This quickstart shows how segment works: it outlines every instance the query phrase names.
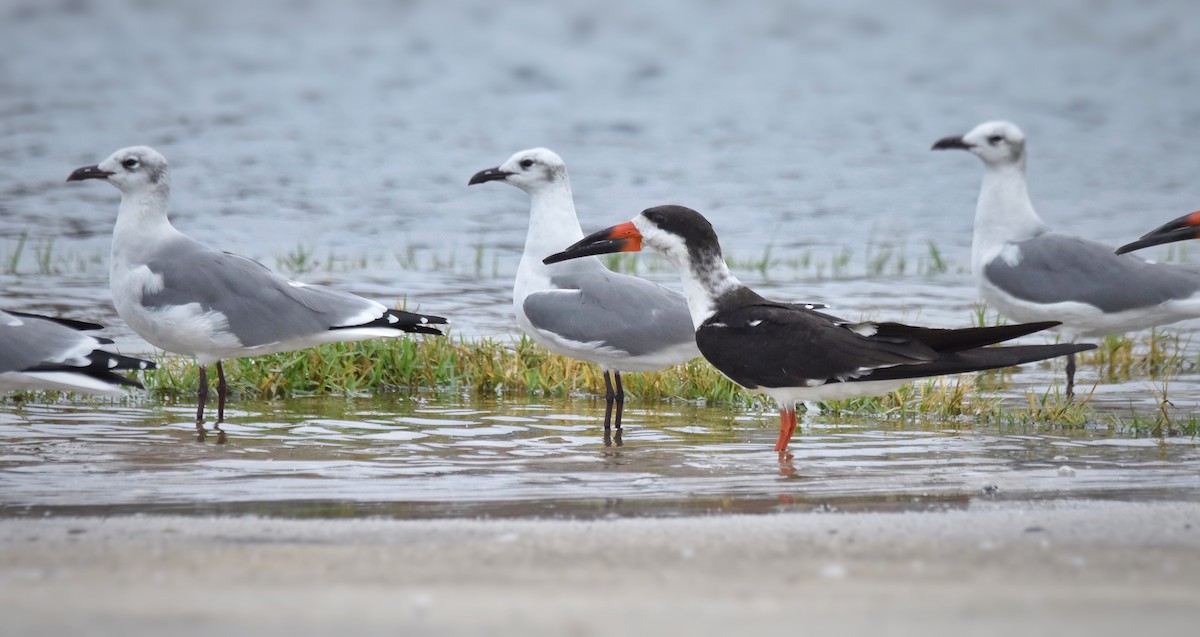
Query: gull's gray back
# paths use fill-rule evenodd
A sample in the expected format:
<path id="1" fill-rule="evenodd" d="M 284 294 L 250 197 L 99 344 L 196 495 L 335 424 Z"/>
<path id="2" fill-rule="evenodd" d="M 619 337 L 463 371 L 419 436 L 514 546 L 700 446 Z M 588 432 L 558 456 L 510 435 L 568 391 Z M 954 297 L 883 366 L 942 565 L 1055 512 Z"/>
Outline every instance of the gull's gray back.
<path id="1" fill-rule="evenodd" d="M 540 292 L 529 295 L 524 301 L 523 308 L 527 318 L 535 327 L 559 334 L 564 338 L 585 343 L 596 342 L 637 357 L 696 340 L 686 300 L 682 295 L 657 284 L 635 277 L 612 272 L 603 267 L 554 273 L 551 277 L 551 285 L 570 292 Z"/>
<path id="2" fill-rule="evenodd" d="M 141 304 L 151 310 L 195 303 L 206 311 L 216 311 L 225 316 L 230 330 L 244 347 L 253 347 L 300 338 L 346 324 L 347 320 L 361 315 L 375 307 L 373 302 L 350 294 L 318 286 L 303 286 L 290 282 L 253 260 L 212 249 L 182 235 L 164 244 L 146 264 L 153 273 L 162 277 L 163 289 L 142 295 Z"/>
<path id="3" fill-rule="evenodd" d="M 1016 265 L 1009 265 L 1001 255 L 985 265 L 984 275 L 996 287 L 1023 300 L 1039 303 L 1052 303 L 1072 301 L 1088 304 L 1110 313 L 1157 306 L 1168 301 L 1188 298 L 1200 290 L 1200 272 L 1186 267 L 1149 263 L 1131 255 L 1116 256 L 1110 247 L 1096 242 L 1051 232 L 1014 244 L 1019 249 L 1020 259 Z"/>

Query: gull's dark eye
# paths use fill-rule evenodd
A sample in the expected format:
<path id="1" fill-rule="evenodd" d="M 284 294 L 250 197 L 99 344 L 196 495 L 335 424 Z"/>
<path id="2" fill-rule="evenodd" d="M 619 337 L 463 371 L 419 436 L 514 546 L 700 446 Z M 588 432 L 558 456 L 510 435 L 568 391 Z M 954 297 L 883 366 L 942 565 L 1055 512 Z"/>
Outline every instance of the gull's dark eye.
<path id="1" fill-rule="evenodd" d="M 139 163 L 136 158 L 129 158 L 121 162 L 123 166 L 127 169 L 132 169 L 136 167 Z"/>
<path id="2" fill-rule="evenodd" d="M 988 143 L 993 146 L 998 144 L 1003 141 L 1004 141 L 1004 137 L 1001 135 L 992 135 L 987 138 Z"/>
<path id="3" fill-rule="evenodd" d="M 521 167 L 527 169 L 531 167 L 534 163 L 533 159 L 526 158 L 521 161 L 520 164 Z"/>

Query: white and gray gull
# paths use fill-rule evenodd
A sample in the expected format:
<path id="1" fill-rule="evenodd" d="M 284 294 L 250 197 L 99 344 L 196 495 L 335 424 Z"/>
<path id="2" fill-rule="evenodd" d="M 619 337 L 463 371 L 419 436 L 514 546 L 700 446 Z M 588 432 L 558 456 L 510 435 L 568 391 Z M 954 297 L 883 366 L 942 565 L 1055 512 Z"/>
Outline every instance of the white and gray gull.
<path id="1" fill-rule="evenodd" d="M 983 123 L 964 135 L 943 138 L 933 145 L 933 150 L 962 149 L 977 155 L 984 163 L 985 171 L 975 212 L 971 267 L 981 298 L 1006 318 L 1017 321 L 1054 320 L 1062 323 L 1057 329 L 1069 340 L 1153 327 L 1200 316 L 1200 273 L 1190 268 L 1148 262 L 1132 256 L 1117 256 L 1109 245 L 1051 230 L 1037 213 L 1030 200 L 1026 180 L 1026 137 L 1016 125 L 1002 120 Z M 1067 363 L 1067 395 L 1073 395 L 1075 359 L 1072 354 Z"/>
<path id="2" fill-rule="evenodd" d="M 645 210 L 631 221 L 594 233 L 547 259 L 548 264 L 597 254 L 640 250 L 643 244 L 661 253 L 680 272 L 698 347 L 705 358 L 733 382 L 776 399 L 780 414 L 780 432 L 774 450 L 784 454 L 797 425 L 796 403 L 887 393 L 913 379 L 1005 367 L 1095 348 L 1089 344 L 1070 344 L 985 347 L 1057 325 L 1053 322 L 961 329 L 936 329 L 885 322 L 851 322 L 799 306 L 767 300 L 740 282 L 728 269 L 712 225 L 696 211 L 680 206 L 661 206 Z"/>
<path id="3" fill-rule="evenodd" d="M 154 369 L 154 362 L 121 355 L 101 349 L 113 341 L 81 333 L 85 331 L 102 329 L 99 324 L 11 311 L 0 311 L 0 392 L 28 390 L 54 390 L 98 394 L 119 395 L 125 387 L 142 387 L 138 382 L 117 372 Z"/>
<path id="4" fill-rule="evenodd" d="M 606 387 L 605 432 L 613 422 L 620 434 L 624 397 L 620 373 L 654 371 L 677 365 L 699 356 L 686 301 L 681 293 L 634 276 L 612 272 L 595 257 L 553 267 L 546 266 L 542 259 L 583 237 L 565 164 L 557 154 L 543 147 L 517 152 L 501 165 L 478 172 L 468 181 L 470 185 L 500 180 L 523 190 L 530 195 L 530 224 L 514 285 L 513 301 L 517 324 L 530 338 L 552 352 L 597 364 L 603 371 Z"/>
<path id="5" fill-rule="evenodd" d="M 98 165 L 81 167 L 70 174 L 68 181 L 97 179 L 109 182 L 122 193 L 114 231 L 110 268 L 110 285 L 116 311 L 140 337 L 161 349 L 194 357 L 200 366 L 197 425 L 203 424 L 207 391 L 206 366 L 215 362 L 218 375 L 218 423 L 223 422 L 226 386 L 221 360 L 301 349 L 321 344 L 401 335 L 406 332 L 441 334 L 433 325 L 447 323 L 444 318 L 389 309 L 382 304 L 330 288 L 287 280 L 252 260 L 208 247 L 177 230 L 168 219 L 170 176 L 167 159 L 147 146 L 120 149 Z"/>

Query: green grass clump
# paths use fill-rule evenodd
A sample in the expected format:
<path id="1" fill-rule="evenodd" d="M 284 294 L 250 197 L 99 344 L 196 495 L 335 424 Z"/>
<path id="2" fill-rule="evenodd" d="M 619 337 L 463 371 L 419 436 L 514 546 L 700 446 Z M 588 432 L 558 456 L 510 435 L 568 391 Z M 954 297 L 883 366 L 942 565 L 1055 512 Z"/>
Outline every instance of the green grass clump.
<path id="1" fill-rule="evenodd" d="M 1191 362 L 1184 354 L 1187 344 L 1180 336 L 1158 329 L 1151 329 L 1142 341 L 1136 340 L 1126 335 L 1109 335 L 1099 341 L 1097 349 L 1079 355 L 1079 365 L 1096 367 L 1101 377 L 1108 382 L 1123 381 L 1142 376 L 1157 379 L 1176 374 L 1184 370 Z"/>
<path id="2" fill-rule="evenodd" d="M 293 352 L 225 361 L 230 391 L 240 398 L 267 398 L 335 393 L 357 394 L 420 389 L 478 395 L 512 394 L 563 397 L 571 395 L 603 395 L 605 388 L 602 372 L 597 366 L 551 353 L 524 336 L 510 339 L 419 338 L 385 339 L 328 345 Z M 1089 405 L 1090 393 L 1068 401 L 1057 387 L 1027 391 L 1025 402 L 1003 401 L 997 391 L 1012 381 L 1003 370 L 989 373 L 932 378 L 911 383 L 885 395 L 824 402 L 821 410 L 831 418 L 859 417 L 983 424 L 1030 424 L 1078 427 L 1097 421 Z M 737 387 L 704 360 L 700 359 L 656 373 L 631 373 L 623 376 L 627 396 L 632 399 L 706 401 L 774 409 L 769 399 Z M 199 368 L 188 358 L 169 356 L 160 359 L 158 369 L 142 373 L 140 378 L 153 395 L 188 399 L 196 394 Z M 1134 417 L 1135 431 L 1158 432 L 1196 431 L 1195 423 L 1181 422 L 1163 407 L 1158 413 Z M 1122 346 L 1104 354 L 1110 360 L 1124 356 Z M 1168 341 L 1159 339 L 1158 351 L 1166 351 Z M 1162 382 L 1162 403 L 1166 404 L 1166 381 Z"/>
<path id="3" fill-rule="evenodd" d="M 602 370 L 593 365 L 551 353 L 524 337 L 509 342 L 486 339 L 474 340 L 435 338 L 380 339 L 353 343 L 337 343 L 299 351 L 226 361 L 225 368 L 230 390 L 244 397 L 278 397 L 342 392 L 393 391 L 405 388 L 423 388 L 483 394 L 522 393 L 562 396 L 579 393 L 604 393 Z M 674 398 L 734 402 L 745 399 L 743 391 L 700 359 L 659 373 L 623 375 L 624 387 L 630 397 L 652 399 Z M 142 381 L 153 394 L 186 396 L 197 391 L 198 367 L 189 359 L 171 356 L 160 359 L 158 369 L 143 373 Z"/>
<path id="4" fill-rule="evenodd" d="M 1170 379 L 1164 377 L 1159 385 L 1153 386 L 1149 389 L 1155 399 L 1157 409 L 1147 414 L 1139 413 L 1131 407 L 1128 421 L 1118 419 L 1115 415 L 1110 415 L 1111 424 L 1114 428 L 1143 436 L 1147 435 L 1156 437 L 1181 435 L 1194 436 L 1200 435 L 1200 415 L 1193 412 L 1179 414 L 1177 407 L 1169 398 Z"/>
<path id="5" fill-rule="evenodd" d="M 1088 404 L 1092 397 L 1092 392 L 1069 399 L 1055 385 L 1040 392 L 1032 390 L 1026 391 L 1027 407 L 1025 413 L 1015 412 L 1015 422 L 1050 423 L 1065 427 L 1081 427 L 1095 420 L 1095 414 Z"/>
<path id="6" fill-rule="evenodd" d="M 835 418 L 850 415 L 865 415 L 902 418 L 924 418 L 938 420 L 967 419 L 980 419 L 992 416 L 1000 409 L 1000 399 L 979 385 L 976 375 L 935 377 L 907 384 L 892 392 L 878 396 L 859 397 L 836 401 L 827 401 L 820 403 L 821 409 Z"/>

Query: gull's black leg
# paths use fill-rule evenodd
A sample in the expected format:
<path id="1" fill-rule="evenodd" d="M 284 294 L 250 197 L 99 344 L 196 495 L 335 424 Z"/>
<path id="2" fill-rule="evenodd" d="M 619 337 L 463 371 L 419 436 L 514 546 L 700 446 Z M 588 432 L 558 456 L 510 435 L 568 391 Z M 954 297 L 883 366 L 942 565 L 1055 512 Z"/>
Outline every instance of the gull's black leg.
<path id="1" fill-rule="evenodd" d="M 616 407 L 615 422 L 615 428 L 620 432 L 622 425 L 623 405 L 625 397 L 620 372 L 614 372 L 616 389 L 615 398 Z"/>
<path id="2" fill-rule="evenodd" d="M 1074 395 L 1074 379 L 1076 368 L 1076 362 L 1075 353 L 1070 353 L 1068 356 L 1067 366 L 1066 368 L 1067 378 L 1066 395 L 1068 399 L 1072 399 Z"/>
<path id="3" fill-rule="evenodd" d="M 611 378 L 610 372 L 606 370 L 603 374 L 606 387 L 605 399 L 606 401 L 606 408 L 604 426 L 606 432 L 608 432 L 611 426 L 612 414 L 615 397 L 614 389 Z"/>
<path id="4" fill-rule="evenodd" d="M 223 365 L 221 361 L 217 361 L 216 366 L 218 374 L 218 383 L 217 387 L 218 397 L 218 411 L 217 424 L 224 422 L 224 410 L 226 398 L 227 388 L 225 375 L 223 369 Z"/>
<path id="5" fill-rule="evenodd" d="M 204 413 L 208 392 L 206 366 L 201 365 L 199 373 L 198 406 L 196 416 L 196 422 L 198 428 L 204 424 Z"/>
<path id="6" fill-rule="evenodd" d="M 227 389 L 226 382 L 222 362 L 218 360 L 216 367 L 218 374 L 218 384 L 217 388 L 218 396 L 218 416 L 214 428 L 218 433 L 217 444 L 225 444 L 227 440 L 226 433 L 220 428 L 220 424 L 224 422 L 224 408 Z"/>

